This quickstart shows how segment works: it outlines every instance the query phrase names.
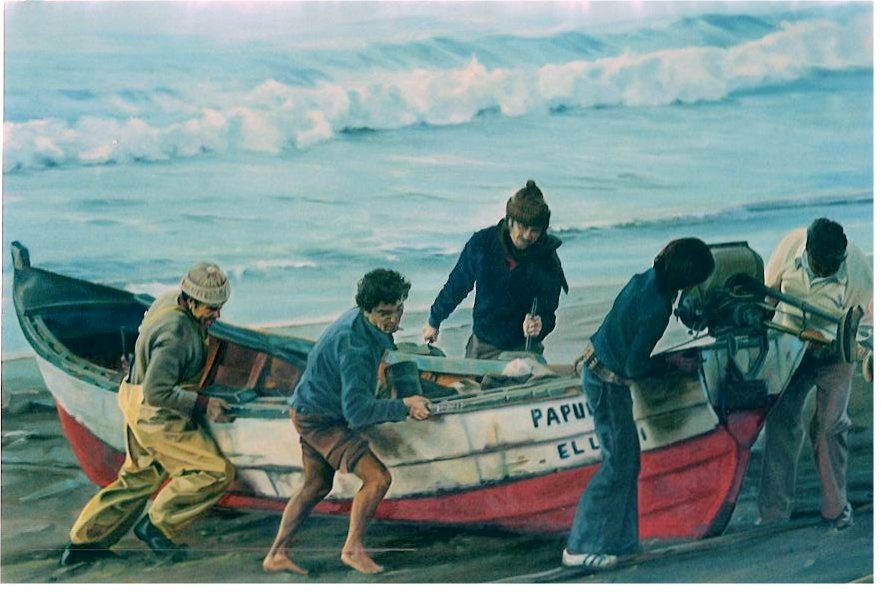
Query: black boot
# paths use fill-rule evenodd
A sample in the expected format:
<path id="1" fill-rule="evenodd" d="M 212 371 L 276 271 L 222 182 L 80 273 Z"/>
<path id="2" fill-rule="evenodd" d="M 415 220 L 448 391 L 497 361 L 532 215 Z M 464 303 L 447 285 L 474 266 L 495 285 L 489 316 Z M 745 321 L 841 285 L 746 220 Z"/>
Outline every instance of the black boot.
<path id="1" fill-rule="evenodd" d="M 184 547 L 176 544 L 165 536 L 150 520 L 147 514 L 135 525 L 133 531 L 136 537 L 148 545 L 151 550 L 164 557 L 171 557 L 175 559 L 181 557 L 184 553 Z"/>
<path id="2" fill-rule="evenodd" d="M 117 556 L 106 547 L 101 547 L 95 544 L 90 543 L 78 544 L 68 543 L 63 551 L 60 561 L 60 566 L 70 566 L 82 563 L 90 563 L 102 559 L 113 558 Z"/>

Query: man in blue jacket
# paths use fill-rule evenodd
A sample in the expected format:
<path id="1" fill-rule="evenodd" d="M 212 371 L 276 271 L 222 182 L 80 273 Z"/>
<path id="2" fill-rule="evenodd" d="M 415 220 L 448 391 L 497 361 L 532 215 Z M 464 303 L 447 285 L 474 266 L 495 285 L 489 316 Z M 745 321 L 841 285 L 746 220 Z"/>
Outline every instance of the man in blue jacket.
<path id="1" fill-rule="evenodd" d="M 398 328 L 411 284 L 395 270 L 375 269 L 359 280 L 356 298 L 357 307 L 345 313 L 326 329 L 310 352 L 305 371 L 290 400 L 292 421 L 300 437 L 303 459 L 304 485 L 300 492 L 291 498 L 284 511 L 277 535 L 263 562 L 263 569 L 269 572 L 284 571 L 308 574 L 288 557 L 287 546 L 296 531 L 312 510 L 332 489 L 335 471 L 355 473 L 363 482 L 352 503 L 349 532 L 341 554 L 341 561 L 363 573 L 380 573 L 383 569 L 366 552 L 362 536 L 391 483 L 389 471 L 371 450 L 368 441 L 356 430 L 379 423 L 405 420 L 408 416 L 421 421 L 429 417 L 428 399 L 417 395 L 391 400 L 376 399 L 379 364 L 385 350 L 396 349 L 392 335 Z"/>
<path id="2" fill-rule="evenodd" d="M 543 352 L 543 340 L 554 328 L 561 289 L 568 292 L 568 287 L 557 252 L 562 242 L 547 232 L 551 212 L 534 180 L 528 180 L 525 187 L 516 192 L 507 202 L 506 217 L 497 224 L 476 232 L 466 244 L 454 268 L 431 308 L 428 321 L 423 330 L 424 341 L 431 343 L 437 340 L 440 326 L 476 285 L 476 293 L 473 314 L 473 333 L 466 346 L 466 357 L 486 359 L 497 358 L 502 351 L 525 351 L 526 337 L 532 338 L 529 350 L 539 354 Z M 531 315 L 533 301 L 536 305 L 535 315 Z"/>

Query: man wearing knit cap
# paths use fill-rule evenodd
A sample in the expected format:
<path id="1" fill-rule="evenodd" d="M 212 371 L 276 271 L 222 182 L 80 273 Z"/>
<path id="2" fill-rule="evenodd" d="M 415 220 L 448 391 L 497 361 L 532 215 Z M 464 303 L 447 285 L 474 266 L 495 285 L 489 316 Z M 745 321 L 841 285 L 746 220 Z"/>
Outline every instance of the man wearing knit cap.
<path id="1" fill-rule="evenodd" d="M 196 390 L 206 364 L 207 329 L 220 315 L 220 311 L 230 294 L 229 281 L 216 264 L 201 262 L 192 267 L 180 282 L 180 290 L 159 297 L 145 314 L 135 346 L 135 358 L 128 376 L 121 384 L 118 395 L 125 422 L 126 458 L 116 480 L 99 491 L 85 506 L 70 532 L 70 541 L 61 558 L 61 565 L 71 565 L 113 555 L 108 549 L 133 526 L 135 535 L 159 555 L 178 557 L 180 548 L 172 540 L 190 523 L 218 501 L 235 475 L 232 465 L 220 452 L 204 423 L 206 418 L 219 423 L 232 421 L 224 401 L 199 394 Z M 170 479 L 156 496 L 148 513 L 138 520 L 148 500 L 166 480 Z"/>
<path id="2" fill-rule="evenodd" d="M 528 343 L 530 352 L 543 353 L 543 339 L 554 329 L 561 288 L 568 293 L 568 287 L 557 252 L 562 242 L 547 232 L 551 212 L 534 180 L 530 180 L 507 201 L 506 217 L 497 224 L 474 233 L 463 249 L 458 261 L 431 308 L 429 318 L 423 333 L 426 343 L 437 341 L 440 326 L 476 285 L 476 293 L 473 312 L 473 332 L 466 346 L 466 357 L 487 359 L 496 358 L 504 351 L 523 351 Z M 535 302 L 535 315 L 530 315 Z"/>

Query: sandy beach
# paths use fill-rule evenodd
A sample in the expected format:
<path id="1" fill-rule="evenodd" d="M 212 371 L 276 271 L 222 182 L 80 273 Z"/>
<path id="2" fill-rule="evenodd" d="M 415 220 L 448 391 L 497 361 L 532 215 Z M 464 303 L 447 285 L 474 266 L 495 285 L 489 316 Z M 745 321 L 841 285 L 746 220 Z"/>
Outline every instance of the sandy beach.
<path id="1" fill-rule="evenodd" d="M 60 568 L 58 559 L 76 515 L 96 489 L 82 473 L 62 433 L 53 402 L 31 357 L 2 362 L 2 555 L 0 559 L 0 579 L 5 583 L 37 583 L 126 582 L 335 583 L 536 581 L 536 575 L 558 567 L 566 536 L 516 534 L 495 530 L 464 529 L 384 522 L 372 523 L 367 539 L 377 559 L 388 570 L 378 576 L 362 576 L 338 561 L 347 526 L 345 517 L 312 516 L 292 546 L 297 561 L 312 571 L 309 577 L 264 573 L 259 564 L 277 528 L 278 513 L 214 510 L 196 523 L 183 539 L 193 552 L 189 560 L 174 564 L 158 560 L 130 533 L 115 548 L 119 558 L 71 568 Z M 819 521 L 818 502 L 819 487 L 808 446 L 804 449 L 799 471 L 796 513 L 790 527 L 753 537 L 760 452 L 756 447 L 729 528 L 716 542 L 706 541 L 697 549 L 630 564 L 608 573 L 554 575 L 553 580 L 626 583 L 693 582 L 740 583 L 767 582 L 831 582 L 871 581 L 873 572 L 873 413 L 871 386 L 857 378 L 849 411 L 855 424 L 850 434 L 849 496 L 857 511 L 855 526 L 838 533 Z M 561 328 L 590 328 L 600 320 L 599 308 L 582 304 L 561 310 Z M 580 342 L 574 331 L 561 331 L 548 342 L 553 361 L 566 361 Z M 454 345 L 468 329 L 451 324 L 442 344 Z M 422 323 L 414 314 L 406 322 L 407 331 L 399 340 L 411 340 Z M 644 542 L 645 551 L 659 550 L 670 543 Z"/>

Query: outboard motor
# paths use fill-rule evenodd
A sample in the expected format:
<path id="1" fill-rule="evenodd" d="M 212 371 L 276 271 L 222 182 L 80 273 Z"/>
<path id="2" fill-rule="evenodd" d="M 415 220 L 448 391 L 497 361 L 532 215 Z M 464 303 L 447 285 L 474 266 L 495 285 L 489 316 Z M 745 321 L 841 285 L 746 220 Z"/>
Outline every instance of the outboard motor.
<path id="1" fill-rule="evenodd" d="M 858 358 L 857 330 L 864 311 L 860 307 L 850 308 L 843 316 L 817 307 L 764 285 L 762 258 L 744 242 L 709 245 L 717 264 L 713 273 L 704 283 L 682 293 L 675 312 L 680 321 L 693 332 L 707 330 L 710 335 L 719 338 L 752 335 L 764 336 L 767 328 L 796 336 L 803 340 L 816 342 L 838 353 L 844 361 L 851 362 Z M 838 324 L 837 335 L 834 340 L 826 340 L 806 335 L 803 330 L 773 322 L 777 310 L 774 303 L 786 303 L 802 312 Z"/>
<path id="2" fill-rule="evenodd" d="M 679 320 L 694 333 L 707 329 L 711 336 L 718 336 L 733 332 L 740 333 L 763 332 L 762 320 L 766 315 L 763 311 L 764 295 L 758 295 L 753 291 L 748 294 L 734 290 L 736 286 L 751 282 L 763 287 L 764 267 L 761 257 L 744 242 L 709 245 L 715 260 L 714 272 L 705 282 L 681 294 L 675 313 Z"/>

